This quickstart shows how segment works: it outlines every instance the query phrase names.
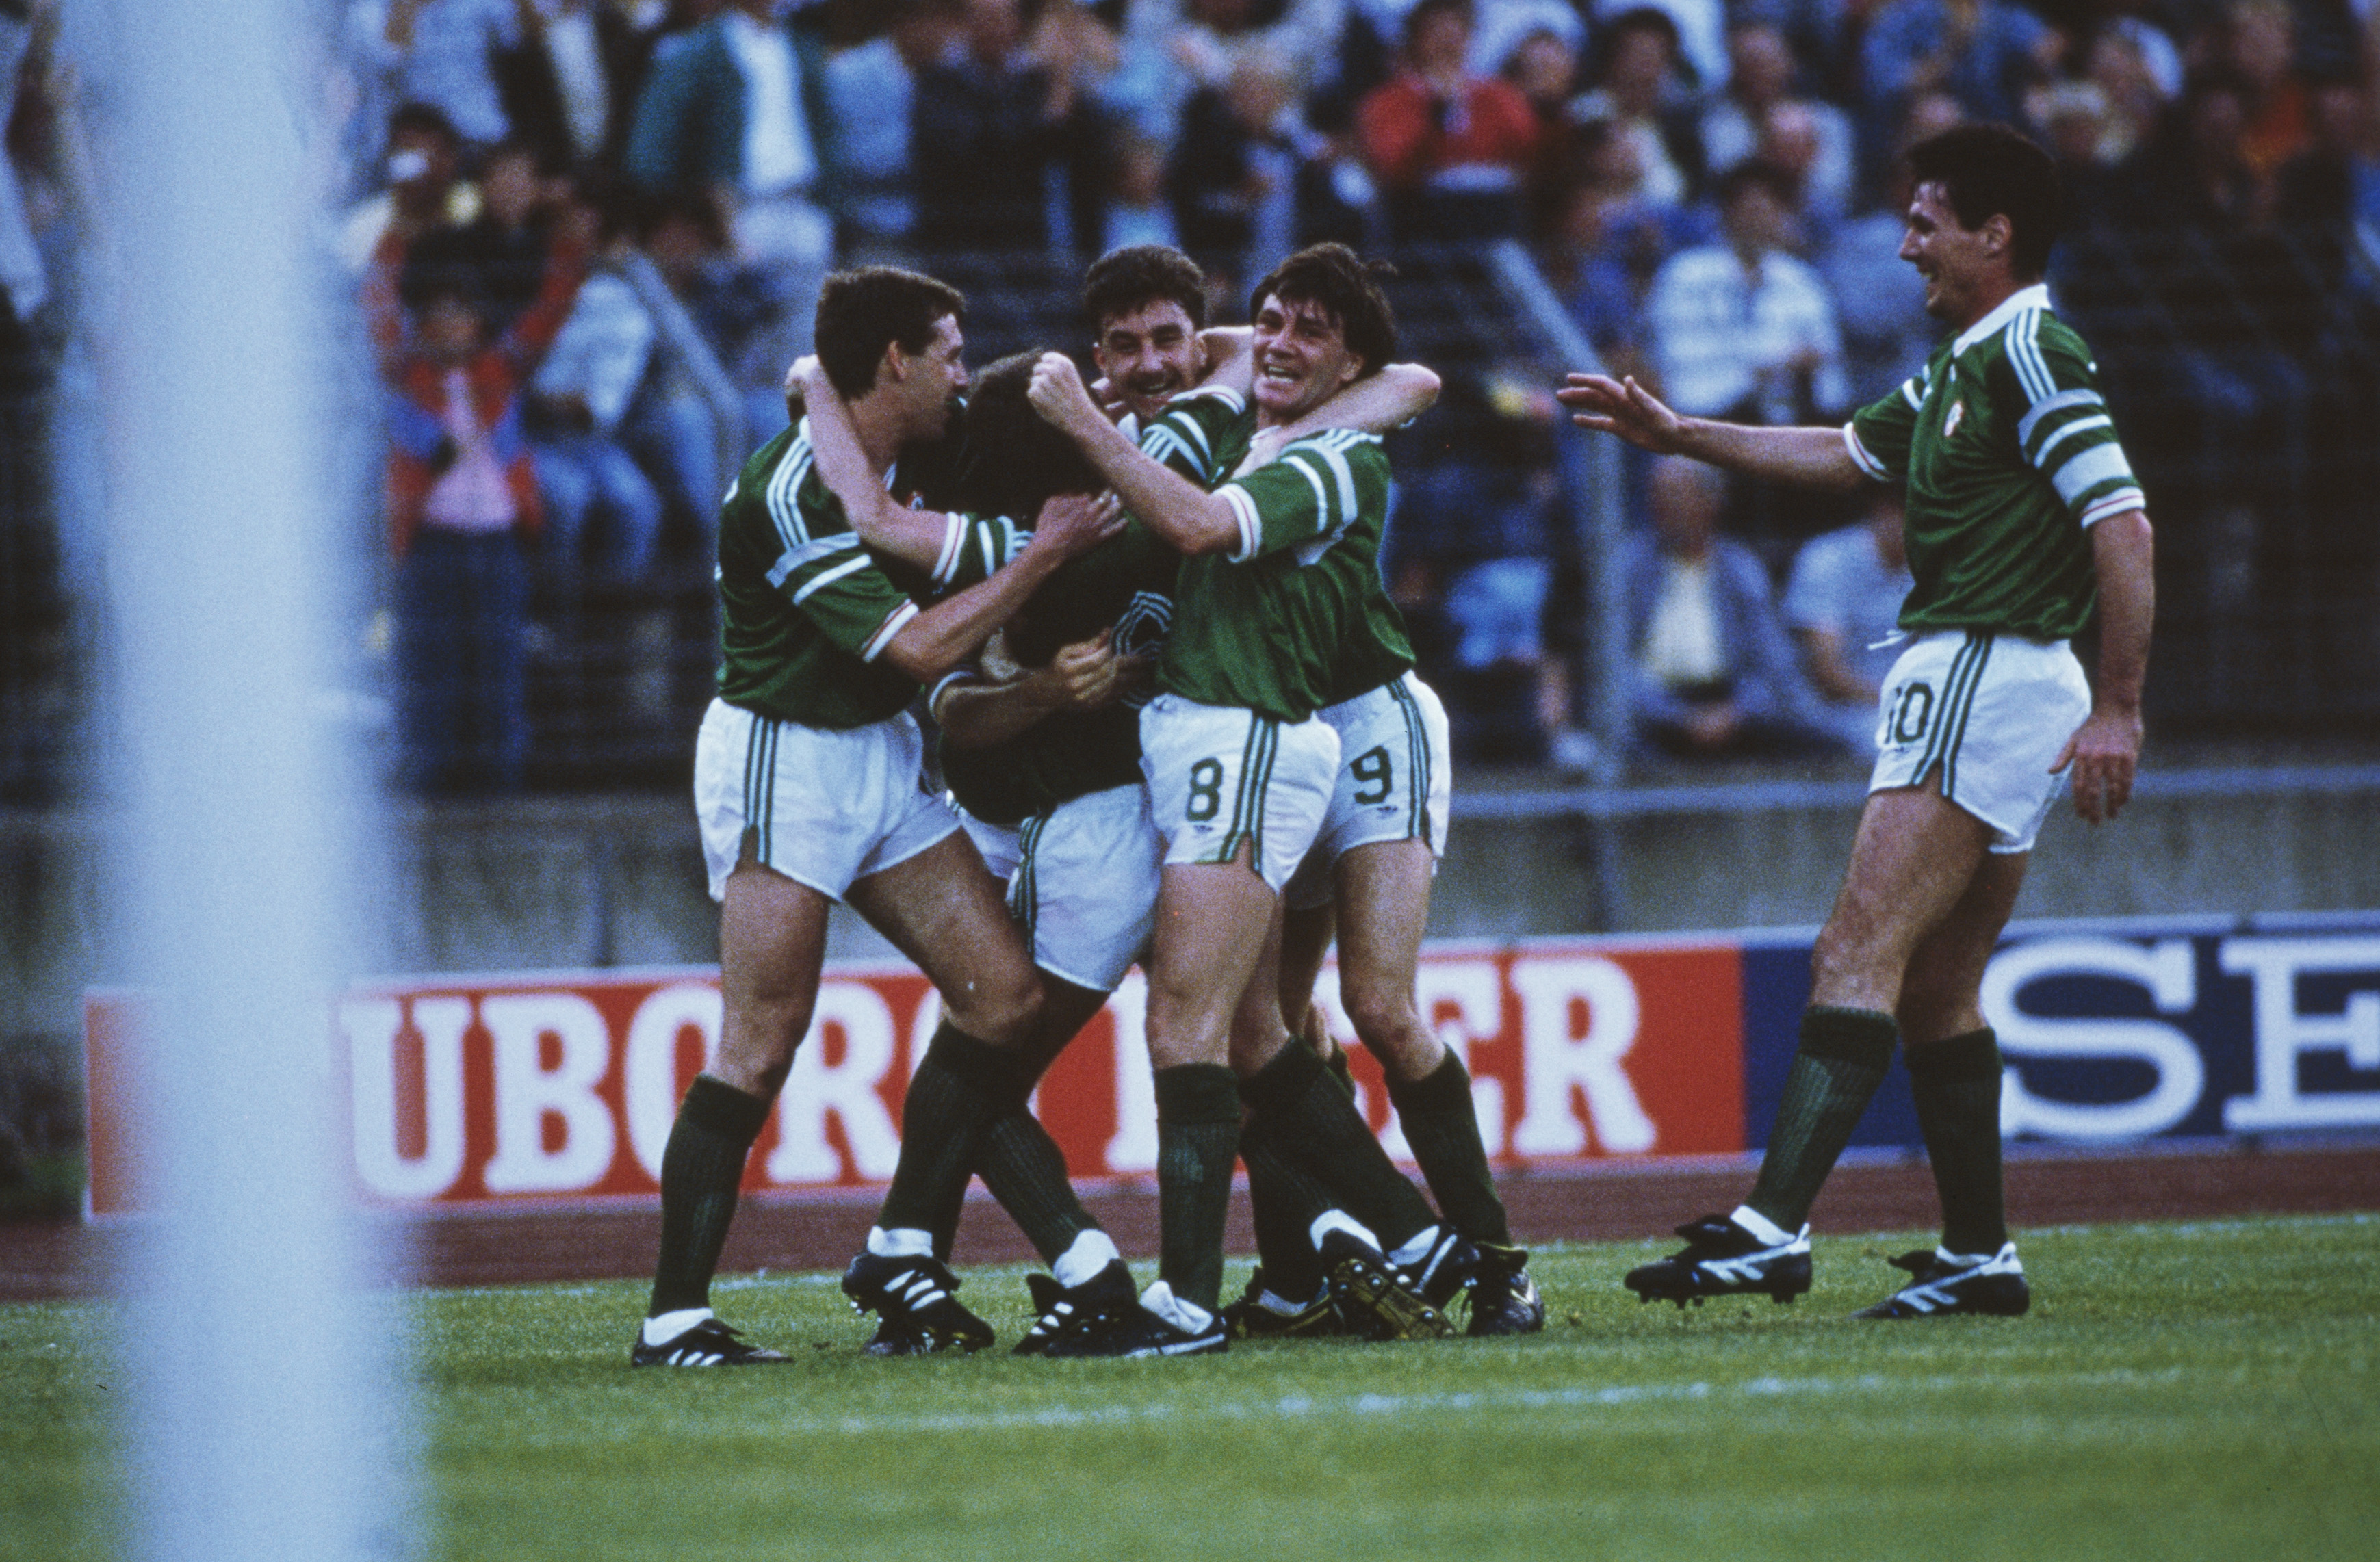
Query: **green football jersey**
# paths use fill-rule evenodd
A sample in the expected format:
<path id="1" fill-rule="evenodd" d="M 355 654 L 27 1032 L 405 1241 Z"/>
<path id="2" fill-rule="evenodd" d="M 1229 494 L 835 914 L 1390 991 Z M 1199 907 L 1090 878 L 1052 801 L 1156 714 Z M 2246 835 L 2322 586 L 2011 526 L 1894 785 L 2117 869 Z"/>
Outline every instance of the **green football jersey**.
<path id="1" fill-rule="evenodd" d="M 1198 703 L 1249 709 L 1280 720 L 1301 721 L 1323 706 L 1385 681 L 1390 671 L 1342 694 L 1350 649 L 1375 636 L 1411 662 L 1400 623 L 1380 624 L 1366 608 L 1380 594 L 1377 562 L 1389 490 L 1389 465 L 1378 436 L 1352 430 L 1330 430 L 1293 442 L 1269 464 L 1232 478 L 1215 490 L 1232 508 L 1240 536 L 1234 549 L 1184 560 L 1177 589 L 1176 624 L 1160 667 L 1160 687 Z"/>
<path id="2" fill-rule="evenodd" d="M 1002 743 L 973 748 L 941 745 L 941 772 L 955 799 L 975 817 L 1010 826 L 1078 796 L 1140 781 L 1137 708 L 1146 696 L 1092 710 L 1055 712 Z M 1004 629 L 1011 652 L 1023 666 L 1044 667 L 1059 648 L 1111 629 L 1118 655 L 1155 657 L 1172 627 L 1173 591 L 1181 563 L 1180 554 L 1136 518 L 1128 518 L 1122 533 L 1059 568 Z M 1138 432 L 1140 449 L 1202 487 L 1208 486 L 1210 466 L 1221 454 L 1245 452 L 1245 435 L 1232 425 L 1245 405 L 1235 393 L 1220 387 L 1189 394 L 1201 409 L 1196 418 L 1155 421 Z"/>
<path id="3" fill-rule="evenodd" d="M 941 772 L 953 795 L 971 814 L 989 822 L 1012 825 L 1083 794 L 1140 781 L 1137 706 L 1146 700 L 1131 700 L 1091 710 L 1055 711 L 1011 738 L 991 745 L 965 748 L 941 745 Z M 1059 648 L 1110 630 L 1118 655 L 1152 656 L 1162 645 L 1172 619 L 1172 593 L 1180 561 L 1176 551 L 1135 519 L 1122 532 L 1058 569 L 1004 629 L 1012 654 L 1025 666 L 1045 666 Z"/>
<path id="4" fill-rule="evenodd" d="M 889 719 L 917 693 L 917 684 L 880 658 L 884 648 L 919 609 L 851 529 L 845 511 L 817 473 L 806 420 L 773 438 L 747 462 L 722 504 L 717 579 L 722 609 L 721 698 L 763 716 L 824 729 L 845 730 Z M 912 572 L 920 589 L 946 591 L 985 577 L 1014 555 L 1025 535 L 1005 520 L 954 517 L 942 552 L 932 571 Z"/>
<path id="5" fill-rule="evenodd" d="M 1845 441 L 1855 462 L 1873 478 L 1905 484 L 1907 559 L 1914 583 L 1898 621 L 1907 630 L 1978 629 L 2053 641 L 2070 637 L 2086 625 L 2096 601 L 2090 525 L 2143 505 L 2143 499 L 2096 382 L 2096 369 L 2082 339 L 2051 312 L 2046 288 L 2036 285 L 2018 292 L 1932 356 L 1920 375 L 1853 416 Z"/>

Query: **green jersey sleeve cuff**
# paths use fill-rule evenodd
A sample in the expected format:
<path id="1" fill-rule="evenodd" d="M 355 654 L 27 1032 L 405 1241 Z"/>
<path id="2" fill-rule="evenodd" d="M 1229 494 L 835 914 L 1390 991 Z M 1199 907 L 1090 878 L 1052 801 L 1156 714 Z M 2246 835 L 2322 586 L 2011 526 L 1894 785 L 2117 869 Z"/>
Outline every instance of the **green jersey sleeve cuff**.
<path id="1" fill-rule="evenodd" d="M 893 608 L 876 630 L 862 646 L 860 653 L 862 660 L 873 662 L 904 627 L 919 613 L 919 609 L 914 601 L 905 600 Z"/>
<path id="2" fill-rule="evenodd" d="M 1864 474 L 1875 481 L 1884 482 L 1892 480 L 1894 475 L 1876 457 L 1868 451 L 1852 424 L 1847 423 L 1841 428 L 1846 449 L 1852 459 Z"/>

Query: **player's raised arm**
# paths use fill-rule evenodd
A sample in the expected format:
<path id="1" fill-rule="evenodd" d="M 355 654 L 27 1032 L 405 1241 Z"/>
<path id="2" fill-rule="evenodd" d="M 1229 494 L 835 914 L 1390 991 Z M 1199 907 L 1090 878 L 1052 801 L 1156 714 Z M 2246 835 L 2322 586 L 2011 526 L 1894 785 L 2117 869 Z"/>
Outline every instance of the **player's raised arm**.
<path id="1" fill-rule="evenodd" d="M 1442 382 L 1435 372 L 1418 363 L 1388 364 L 1377 374 L 1360 378 L 1292 422 L 1261 431 L 1259 449 L 1277 450 L 1300 438 L 1331 429 L 1351 429 L 1379 434 L 1397 428 L 1427 412 L 1439 397 Z"/>
<path id="2" fill-rule="evenodd" d="M 1228 551 L 1240 545 L 1238 517 L 1226 501 L 1208 494 L 1138 449 L 1111 422 L 1092 400 L 1073 361 L 1062 354 L 1050 352 L 1035 368 L 1028 396 L 1038 414 L 1073 440 L 1129 509 L 1168 543 L 1185 554 Z"/>
<path id="3" fill-rule="evenodd" d="M 1014 616 L 1031 594 L 1060 564 L 1097 545 L 1121 527 L 1121 511 L 1113 496 L 1060 495 L 1049 501 L 1040 511 L 1033 536 L 1020 555 L 984 580 L 917 614 L 900 628 L 882 652 L 883 658 L 918 683 L 932 683 L 978 650 L 995 629 Z"/>
<path id="4" fill-rule="evenodd" d="M 961 516 L 905 507 L 887 490 L 880 474 L 872 472 L 845 404 L 815 357 L 798 359 L 787 376 L 789 404 L 798 385 L 820 478 L 843 506 L 855 532 L 874 551 L 931 572 L 949 556 L 954 530 L 964 525 Z"/>
<path id="5" fill-rule="evenodd" d="M 1045 717 L 1062 710 L 1093 710 L 1111 705 L 1140 682 L 1148 666 L 1146 658 L 1119 656 L 1111 644 L 1111 631 L 1104 630 L 1090 638 L 1060 648 L 1047 667 L 1028 671 L 1006 683 L 985 676 L 954 676 L 936 688 L 931 709 L 947 745 L 961 749 L 989 746 L 1022 733 Z"/>
<path id="6" fill-rule="evenodd" d="M 2072 763 L 2071 784 L 2076 813 L 2093 825 L 2113 818 L 2130 798 L 2144 732 L 2140 709 L 2154 617 L 2153 531 L 2144 511 L 2132 510 L 2097 521 L 2091 528 L 2100 620 L 2100 651 L 2092 713 L 2066 744 L 2050 768 L 2053 773 Z"/>
<path id="7" fill-rule="evenodd" d="M 1580 427 L 1613 434 L 1656 454 L 1680 454 L 1755 477 L 1809 486 L 1851 489 L 1866 477 L 1851 454 L 1841 429 L 1824 427 L 1757 427 L 1682 416 L 1630 377 L 1616 381 L 1606 375 L 1573 373 L 1555 394 Z"/>

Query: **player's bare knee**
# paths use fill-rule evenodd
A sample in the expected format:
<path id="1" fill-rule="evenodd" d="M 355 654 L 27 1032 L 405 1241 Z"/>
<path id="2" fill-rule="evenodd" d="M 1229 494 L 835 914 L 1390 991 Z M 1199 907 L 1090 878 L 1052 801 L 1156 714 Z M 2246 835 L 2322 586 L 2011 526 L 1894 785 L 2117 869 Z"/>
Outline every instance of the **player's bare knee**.
<path id="1" fill-rule="evenodd" d="M 1410 1074 L 1413 1068 L 1428 1060 L 1422 1055 L 1443 1048 L 1423 1025 L 1410 992 L 1360 986 L 1342 987 L 1342 999 L 1354 1029 L 1367 1048 L 1402 1074 Z"/>
<path id="2" fill-rule="evenodd" d="M 964 992 L 943 994 L 945 1011 L 952 1023 L 967 1034 L 996 1046 L 1013 1046 L 1024 1044 L 1038 1029 L 1046 999 L 1038 975 L 1027 966 L 1019 972 L 979 978 Z"/>

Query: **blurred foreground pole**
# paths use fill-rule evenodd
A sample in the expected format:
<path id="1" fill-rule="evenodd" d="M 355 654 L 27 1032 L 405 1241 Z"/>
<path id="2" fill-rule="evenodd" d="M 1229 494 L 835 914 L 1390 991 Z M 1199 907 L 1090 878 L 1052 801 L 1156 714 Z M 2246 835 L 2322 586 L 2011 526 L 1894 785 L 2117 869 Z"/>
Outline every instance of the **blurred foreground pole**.
<path id="1" fill-rule="evenodd" d="M 117 934 L 156 1005 L 145 1083 L 148 1223 L 121 1317 L 135 1391 L 127 1409 L 127 1536 L 137 1556 L 322 1561 L 407 1554 L 388 1350 L 366 1320 L 346 1169 L 334 1148 L 329 999 L 338 987 L 344 822 L 353 817 L 322 694 L 331 685 L 324 611 L 357 563 L 338 544 L 362 531 L 324 503 L 322 343 L 334 325 L 307 245 L 313 185 L 300 153 L 321 67 L 301 30 L 332 9 L 302 0 L 74 0 L 101 195 L 92 294 L 107 427 L 110 604 L 123 699 L 114 711 L 111 792 L 127 807 Z"/>

